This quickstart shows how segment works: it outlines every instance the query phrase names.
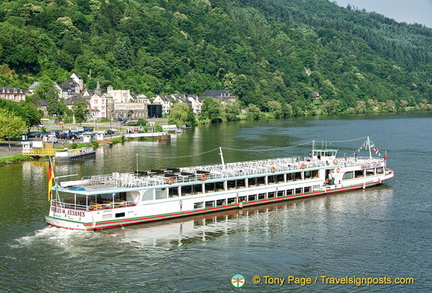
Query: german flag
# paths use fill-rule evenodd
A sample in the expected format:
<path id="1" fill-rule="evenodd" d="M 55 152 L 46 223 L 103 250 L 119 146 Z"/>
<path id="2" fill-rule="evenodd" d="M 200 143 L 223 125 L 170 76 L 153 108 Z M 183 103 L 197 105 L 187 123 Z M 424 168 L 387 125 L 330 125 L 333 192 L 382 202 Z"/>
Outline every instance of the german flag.
<path id="1" fill-rule="evenodd" d="M 48 202 L 51 198 L 51 192 L 53 185 L 54 178 L 54 174 L 53 165 L 50 157 L 49 162 L 48 179 Z"/>

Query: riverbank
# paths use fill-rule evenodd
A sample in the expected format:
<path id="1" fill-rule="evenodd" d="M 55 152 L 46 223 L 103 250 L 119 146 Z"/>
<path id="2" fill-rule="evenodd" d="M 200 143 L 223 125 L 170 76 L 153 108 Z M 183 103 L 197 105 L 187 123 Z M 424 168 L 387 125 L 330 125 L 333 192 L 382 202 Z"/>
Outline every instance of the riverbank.
<path id="1" fill-rule="evenodd" d="M 23 161 L 29 160 L 29 157 L 25 156 L 22 155 L 22 146 L 21 141 L 11 141 L 10 146 L 10 150 L 9 148 L 9 144 L 6 140 L 6 142 L 0 141 L 0 166 L 4 164 L 15 163 Z"/>
<path id="2" fill-rule="evenodd" d="M 35 158 L 28 156 L 22 155 L 22 150 L 23 150 L 21 141 L 11 141 L 9 149 L 9 143 L 6 141 L 0 141 L 0 166 L 6 164 L 16 163 L 24 161 L 35 160 Z M 128 141 L 137 140 L 157 140 L 157 136 L 137 136 L 137 134 L 127 134 L 125 135 L 108 138 L 102 141 L 98 141 L 92 146 L 97 147 L 101 147 L 106 145 L 110 143 L 114 144 L 121 143 Z M 76 147 L 88 146 L 90 144 L 77 143 Z M 61 143 L 57 143 L 53 145 L 54 148 L 58 148 L 63 145 Z"/>

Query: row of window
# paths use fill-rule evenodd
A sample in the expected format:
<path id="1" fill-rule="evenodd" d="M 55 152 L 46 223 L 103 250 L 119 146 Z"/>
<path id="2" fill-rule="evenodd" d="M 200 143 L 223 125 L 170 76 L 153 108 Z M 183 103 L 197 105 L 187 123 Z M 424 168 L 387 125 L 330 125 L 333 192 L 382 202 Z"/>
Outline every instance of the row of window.
<path id="1" fill-rule="evenodd" d="M 312 192 L 313 190 L 312 186 L 307 186 L 309 187 L 291 189 L 281 190 L 275 192 L 271 192 L 255 194 L 248 195 L 236 197 L 231 197 L 223 199 L 195 202 L 194 205 L 194 209 L 210 208 L 215 207 L 230 205 L 230 204 L 243 203 L 257 201 L 279 197 L 283 197 L 288 196 L 303 194 Z M 317 190 L 320 186 L 316 186 Z"/>
<path id="2" fill-rule="evenodd" d="M 362 170 L 353 171 L 345 172 L 343 176 L 343 180 L 358 178 L 364 177 L 367 176 L 372 176 L 385 173 L 384 172 L 384 168 L 382 167 L 378 167 L 380 168 L 373 168 Z"/>
<path id="3" fill-rule="evenodd" d="M 125 192 L 115 192 L 117 193 L 109 194 L 101 194 L 89 196 L 86 198 L 85 196 L 79 197 L 73 197 L 69 194 L 68 193 L 69 197 L 66 197 L 62 199 L 63 202 L 69 204 L 79 205 L 86 206 L 90 204 L 101 204 L 105 202 L 126 201 L 127 197 Z"/>
<path id="4" fill-rule="evenodd" d="M 198 184 L 190 185 L 186 185 L 178 187 L 168 187 L 168 196 L 170 197 L 190 195 L 197 194 L 204 192 L 203 187 L 206 193 L 211 192 L 215 192 L 236 189 L 240 188 L 258 186 L 272 184 L 283 183 L 285 182 L 302 180 L 302 178 L 307 179 L 318 178 L 318 170 L 308 171 L 303 172 L 282 174 L 274 175 L 263 176 L 245 179 L 239 179 L 224 181 L 214 182 L 210 182 Z M 157 196 L 155 198 L 165 198 L 162 191 L 161 197 Z M 161 190 L 164 191 L 165 189 Z"/>
<path id="5" fill-rule="evenodd" d="M 147 201 L 155 199 L 165 199 L 173 197 L 192 195 L 203 193 L 215 192 L 232 190 L 240 188 L 250 187 L 273 184 L 297 181 L 300 180 L 318 178 L 318 170 L 308 171 L 264 176 L 242 179 L 236 179 L 224 181 L 212 182 L 203 182 L 191 185 L 177 186 L 173 186 L 168 188 L 152 189 L 145 191 L 140 201 Z"/>

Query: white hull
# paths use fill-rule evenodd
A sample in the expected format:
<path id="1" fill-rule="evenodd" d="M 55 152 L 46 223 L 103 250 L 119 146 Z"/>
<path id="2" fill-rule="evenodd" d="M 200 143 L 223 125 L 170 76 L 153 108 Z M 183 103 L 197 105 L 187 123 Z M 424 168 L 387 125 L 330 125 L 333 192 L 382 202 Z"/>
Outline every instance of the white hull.
<path id="1" fill-rule="evenodd" d="M 273 169 L 259 176 L 266 179 L 260 184 L 235 188 L 228 188 L 227 182 L 248 178 L 253 179 L 259 175 L 252 176 L 230 177 L 219 179 L 203 178 L 187 183 L 169 182 L 162 186 L 147 187 L 130 187 L 122 188 L 118 187 L 109 189 L 111 193 L 121 191 L 127 194 L 128 198 L 122 205 L 118 205 L 113 202 L 109 204 L 101 204 L 96 210 L 89 205 L 89 199 L 96 197 L 95 191 L 89 192 L 85 207 L 76 205 L 78 197 L 88 191 L 69 189 L 69 193 L 74 194 L 75 202 L 72 206 L 58 200 L 52 200 L 50 212 L 46 218 L 47 224 L 63 228 L 81 230 L 91 230 L 104 229 L 128 225 L 220 211 L 230 209 L 234 209 L 295 199 L 365 188 L 381 184 L 383 181 L 393 178 L 394 174 L 392 170 L 385 168 L 385 160 L 376 160 L 366 165 L 361 163 L 346 166 L 341 165 L 323 165 L 317 164 L 299 168 L 289 172 L 301 174 L 302 178 L 295 180 L 288 180 L 287 172 L 278 172 Z M 157 188 L 167 189 L 194 184 L 202 185 L 205 190 L 204 184 L 217 181 L 223 183 L 222 190 L 209 191 L 184 195 L 180 193 L 182 187 L 179 187 L 179 195 L 170 197 L 167 190 L 167 198 L 157 198 L 156 192 Z M 363 177 L 344 179 L 344 173 L 363 172 Z M 328 171 L 334 171 L 335 182 L 331 185 L 325 181 Z M 271 177 L 279 175 L 284 178 L 277 182 L 269 182 Z M 305 178 L 305 173 L 315 171 L 315 178 Z M 146 192 L 152 193 L 153 198 L 149 200 L 144 200 Z M 79 186 L 80 182 L 91 184 L 87 181 L 73 181 L 73 186 Z M 66 188 L 56 188 L 61 192 L 65 192 Z M 374 170 L 374 174 L 368 174 L 370 170 Z"/>

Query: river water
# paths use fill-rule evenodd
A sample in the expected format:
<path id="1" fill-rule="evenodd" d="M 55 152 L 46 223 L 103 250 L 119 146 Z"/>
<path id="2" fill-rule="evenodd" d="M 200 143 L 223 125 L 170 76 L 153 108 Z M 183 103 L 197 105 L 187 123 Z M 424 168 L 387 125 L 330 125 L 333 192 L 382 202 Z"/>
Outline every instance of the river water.
<path id="1" fill-rule="evenodd" d="M 325 141 L 341 141 L 362 138 L 347 142 L 335 142 L 331 145 L 340 149 L 339 154 L 351 156 L 367 135 L 382 152 L 387 151 L 389 167 L 395 171 L 395 178 L 380 186 L 368 189 L 263 206 L 257 209 L 244 210 L 94 232 L 71 231 L 47 226 L 43 219 L 48 211 L 47 192 L 47 161 L 28 162 L 0 167 L 0 291 L 11 292 L 288 292 L 428 292 L 432 290 L 431 264 L 432 246 L 431 170 L 432 114 L 364 116 L 279 121 L 226 123 L 187 131 L 174 137 L 167 143 L 137 141 L 98 150 L 96 158 L 79 163 L 57 164 L 55 170 L 56 176 L 70 174 L 86 175 L 216 163 L 221 162 L 217 147 L 223 148 L 225 162 L 292 156 L 308 156 L 311 144 L 301 145 L 314 139 L 319 146 Z M 375 283 L 386 279 L 386 284 L 363 285 L 334 283 L 344 281 L 336 278 L 367 278 Z M 230 283 L 233 274 L 242 274 L 245 282 L 243 288 L 236 288 Z M 288 276 L 294 277 L 296 282 L 312 280 L 312 285 L 288 284 Z M 285 279 L 282 286 L 266 276 Z M 388 280 L 395 282 L 415 282 L 415 284 L 388 284 Z"/>

